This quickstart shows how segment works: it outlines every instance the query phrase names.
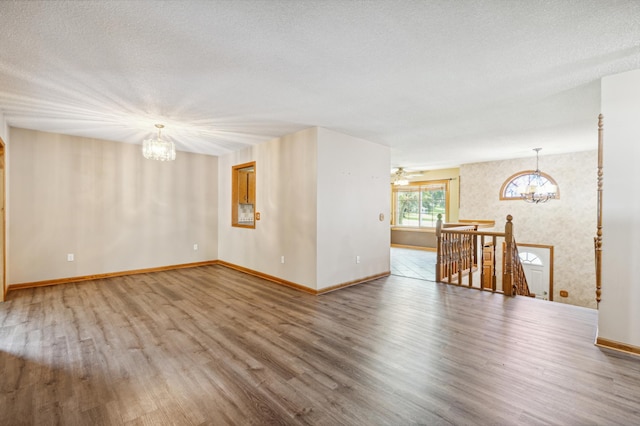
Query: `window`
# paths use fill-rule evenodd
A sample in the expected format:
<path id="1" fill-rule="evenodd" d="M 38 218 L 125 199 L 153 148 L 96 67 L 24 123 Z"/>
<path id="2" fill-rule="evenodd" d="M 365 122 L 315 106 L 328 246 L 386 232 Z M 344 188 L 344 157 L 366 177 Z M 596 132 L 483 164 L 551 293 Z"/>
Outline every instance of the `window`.
<path id="1" fill-rule="evenodd" d="M 508 178 L 503 184 L 500 191 L 500 200 L 522 200 L 521 193 L 532 185 L 534 185 L 544 192 L 548 188 L 553 188 L 553 190 L 556 194 L 555 197 L 556 199 L 560 198 L 557 183 L 553 178 L 545 173 L 528 170 L 517 173 Z"/>
<path id="2" fill-rule="evenodd" d="M 520 259 L 523 264 L 539 265 L 543 265 L 541 260 L 538 256 L 533 253 L 529 252 L 520 252 L 519 255 Z"/>
<path id="3" fill-rule="evenodd" d="M 392 192 L 392 204 L 393 214 L 392 225 L 408 227 L 435 227 L 438 214 L 442 214 L 445 222 L 448 218 L 449 192 L 449 180 L 443 180 L 440 181 L 414 182 L 405 186 L 394 186 Z"/>

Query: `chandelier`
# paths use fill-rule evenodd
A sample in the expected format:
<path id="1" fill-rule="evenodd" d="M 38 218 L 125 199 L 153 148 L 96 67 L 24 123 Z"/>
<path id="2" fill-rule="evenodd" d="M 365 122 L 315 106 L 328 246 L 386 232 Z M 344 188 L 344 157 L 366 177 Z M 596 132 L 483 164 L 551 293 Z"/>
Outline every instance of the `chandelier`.
<path id="1" fill-rule="evenodd" d="M 156 124 L 155 126 L 158 130 L 158 136 L 154 139 L 148 139 L 144 140 L 142 149 L 143 155 L 146 159 L 150 159 L 162 161 L 171 161 L 175 160 L 176 156 L 175 146 L 173 142 L 169 140 L 163 140 L 161 137 L 161 131 L 165 126 L 161 124 Z"/>
<path id="2" fill-rule="evenodd" d="M 539 151 L 543 148 L 536 148 L 532 149 L 536 152 L 536 171 L 528 176 L 529 180 L 528 184 L 524 186 L 520 192 L 521 198 L 525 201 L 531 203 L 544 203 L 551 199 L 555 199 L 557 196 L 557 187 L 550 182 L 547 178 L 542 175 L 539 169 Z"/>

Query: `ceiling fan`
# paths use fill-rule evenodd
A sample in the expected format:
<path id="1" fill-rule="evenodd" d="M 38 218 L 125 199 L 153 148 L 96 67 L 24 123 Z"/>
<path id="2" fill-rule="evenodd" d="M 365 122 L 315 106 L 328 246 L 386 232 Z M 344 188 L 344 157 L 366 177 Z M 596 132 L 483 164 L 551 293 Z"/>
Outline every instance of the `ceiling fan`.
<path id="1" fill-rule="evenodd" d="M 409 184 L 409 178 L 415 177 L 422 176 L 422 172 L 412 173 L 407 171 L 402 167 L 398 167 L 394 172 L 392 171 L 393 180 L 393 184 L 398 186 L 405 185 Z"/>

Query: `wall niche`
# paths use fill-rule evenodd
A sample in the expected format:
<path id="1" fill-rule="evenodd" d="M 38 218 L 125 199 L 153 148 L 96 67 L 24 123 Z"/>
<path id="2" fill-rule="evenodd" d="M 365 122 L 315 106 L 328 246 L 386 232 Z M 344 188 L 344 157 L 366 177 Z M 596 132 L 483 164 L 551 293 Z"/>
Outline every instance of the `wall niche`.
<path id="1" fill-rule="evenodd" d="M 250 228 L 255 228 L 256 212 L 255 204 L 256 186 L 256 161 L 232 166 L 232 226 Z"/>

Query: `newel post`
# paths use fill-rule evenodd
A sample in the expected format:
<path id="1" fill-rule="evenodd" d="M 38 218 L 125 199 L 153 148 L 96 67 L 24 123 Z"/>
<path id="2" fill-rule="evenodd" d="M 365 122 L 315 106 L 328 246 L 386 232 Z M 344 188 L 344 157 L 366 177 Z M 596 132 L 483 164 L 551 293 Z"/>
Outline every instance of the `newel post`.
<path id="1" fill-rule="evenodd" d="M 436 244 L 437 258 L 436 263 L 435 278 L 436 282 L 441 282 L 441 273 L 443 256 L 442 249 L 442 214 L 437 214 L 436 231 Z"/>
<path id="2" fill-rule="evenodd" d="M 513 240 L 514 242 L 513 232 L 512 215 L 507 215 L 506 219 L 507 223 L 505 225 L 505 242 L 506 246 L 504 255 L 505 257 L 504 261 L 505 267 L 503 273 L 503 291 L 504 295 L 510 296 L 514 295 L 513 274 Z"/>

